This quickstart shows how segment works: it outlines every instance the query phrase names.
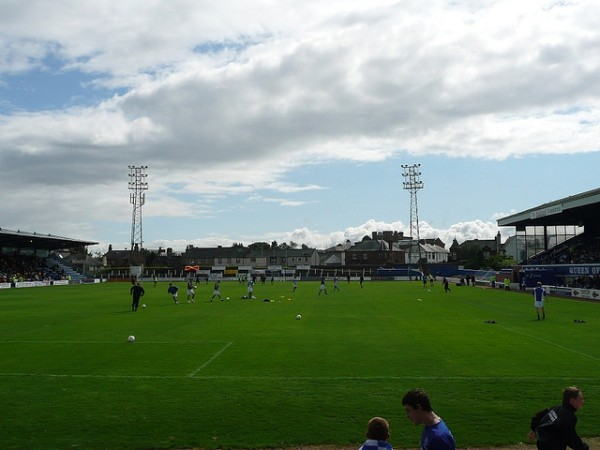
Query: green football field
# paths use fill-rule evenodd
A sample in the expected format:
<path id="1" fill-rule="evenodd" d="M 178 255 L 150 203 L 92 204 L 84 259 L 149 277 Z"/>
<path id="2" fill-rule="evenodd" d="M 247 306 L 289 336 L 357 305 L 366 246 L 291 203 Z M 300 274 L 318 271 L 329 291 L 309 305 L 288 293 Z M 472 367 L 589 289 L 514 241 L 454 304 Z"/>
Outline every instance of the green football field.
<path id="1" fill-rule="evenodd" d="M 368 420 L 375 415 L 389 419 L 394 448 L 416 448 L 421 430 L 408 422 L 400 402 L 405 391 L 420 386 L 430 393 L 434 409 L 450 426 L 459 447 L 512 444 L 524 441 L 532 414 L 559 401 L 563 386 L 576 385 L 582 389 L 587 403 L 579 413 L 578 432 L 584 436 L 600 436 L 600 304 L 551 297 L 547 304 L 547 320 L 537 322 L 531 295 L 476 287 L 454 287 L 446 294 L 439 283 L 425 290 L 419 282 L 389 282 L 341 283 L 337 293 L 329 282 L 327 296 L 318 296 L 318 282 L 300 282 L 294 294 L 290 281 L 255 285 L 256 300 L 241 299 L 247 289 L 236 282 L 222 282 L 221 293 L 230 300 L 209 302 L 213 284 L 199 284 L 195 304 L 186 303 L 185 283 L 180 283 L 180 305 L 175 305 L 166 291 L 167 283 L 144 283 L 146 308 L 131 313 L 128 283 L 0 290 L 0 449 L 68 449 L 271 448 L 306 445 L 360 446 Z M 136 336 L 135 343 L 127 343 L 128 335 Z"/>

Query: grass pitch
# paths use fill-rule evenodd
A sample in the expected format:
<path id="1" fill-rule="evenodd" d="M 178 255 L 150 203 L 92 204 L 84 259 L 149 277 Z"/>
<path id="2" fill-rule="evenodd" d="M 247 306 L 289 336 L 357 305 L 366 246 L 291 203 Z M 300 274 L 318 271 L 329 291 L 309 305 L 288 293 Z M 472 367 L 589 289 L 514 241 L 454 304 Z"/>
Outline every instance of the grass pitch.
<path id="1" fill-rule="evenodd" d="M 550 297 L 545 321 L 536 321 L 532 295 L 473 287 L 455 287 L 446 294 L 440 284 L 424 289 L 420 282 L 366 282 L 361 290 L 357 282 L 339 284 L 342 290 L 318 296 L 318 282 L 300 282 L 295 294 L 290 281 L 255 285 L 255 300 L 241 299 L 246 287 L 235 282 L 222 282 L 221 293 L 230 300 L 209 302 L 213 284 L 199 284 L 194 305 L 186 303 L 185 283 L 180 283 L 180 305 L 175 305 L 166 291 L 168 283 L 144 283 L 146 308 L 130 311 L 129 283 L 0 290 L 0 403 L 5 407 L 0 419 L 0 449 L 71 449 L 264 448 L 325 444 L 356 447 L 362 443 L 367 421 L 375 414 L 389 419 L 395 448 L 416 448 L 421 430 L 409 424 L 400 401 L 406 390 L 422 386 L 431 396 L 434 409 L 449 424 L 459 447 L 513 444 L 525 440 L 530 417 L 538 410 L 559 402 L 562 387 L 575 384 L 582 388 L 587 404 L 579 413 L 578 432 L 585 436 L 600 436 L 600 304 Z M 129 335 L 136 336 L 135 344 L 126 342 Z"/>

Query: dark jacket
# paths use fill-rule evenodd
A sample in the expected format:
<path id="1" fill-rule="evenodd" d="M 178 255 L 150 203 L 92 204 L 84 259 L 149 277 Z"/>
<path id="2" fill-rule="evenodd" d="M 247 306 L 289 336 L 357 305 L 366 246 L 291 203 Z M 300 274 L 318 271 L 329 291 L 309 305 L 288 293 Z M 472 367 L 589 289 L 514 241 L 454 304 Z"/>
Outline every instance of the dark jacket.
<path id="1" fill-rule="evenodd" d="M 130 291 L 130 295 L 132 295 L 134 299 L 138 299 L 145 294 L 145 292 L 143 288 L 139 285 L 135 285 L 131 287 Z"/>
<path id="2" fill-rule="evenodd" d="M 576 409 L 569 404 L 554 407 L 542 418 L 536 430 L 537 438 L 537 446 L 538 450 L 566 450 L 567 446 L 575 450 L 589 450 L 588 445 L 581 440 L 576 431 L 577 418 L 575 414 Z"/>

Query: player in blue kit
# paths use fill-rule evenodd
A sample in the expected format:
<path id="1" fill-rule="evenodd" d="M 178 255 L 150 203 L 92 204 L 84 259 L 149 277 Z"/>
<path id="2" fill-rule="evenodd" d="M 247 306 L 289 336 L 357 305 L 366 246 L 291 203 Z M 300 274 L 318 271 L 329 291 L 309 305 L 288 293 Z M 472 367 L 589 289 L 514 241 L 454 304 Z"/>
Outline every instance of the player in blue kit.
<path id="1" fill-rule="evenodd" d="M 537 316 L 537 320 L 540 320 L 540 312 L 542 315 L 542 319 L 545 319 L 545 307 L 544 309 L 545 291 L 542 285 L 539 281 L 533 291 L 534 299 L 534 305 L 536 309 Z"/>
<path id="2" fill-rule="evenodd" d="M 178 287 L 174 285 L 171 283 L 169 283 L 168 292 L 171 296 L 175 304 L 179 304 L 178 299 Z"/>

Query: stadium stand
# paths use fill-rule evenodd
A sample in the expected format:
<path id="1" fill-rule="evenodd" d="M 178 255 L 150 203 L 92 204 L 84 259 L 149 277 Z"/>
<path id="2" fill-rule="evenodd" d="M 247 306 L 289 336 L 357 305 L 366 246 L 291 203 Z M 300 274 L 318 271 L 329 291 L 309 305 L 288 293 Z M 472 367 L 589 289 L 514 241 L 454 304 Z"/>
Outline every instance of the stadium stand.
<path id="1" fill-rule="evenodd" d="M 43 235 L 36 233 L 0 229 L 0 283 L 7 283 L 17 281 L 47 281 L 64 279 L 68 277 L 78 277 L 82 275 L 72 272 L 53 257 L 55 251 L 66 249 L 74 249 L 96 244 L 98 242 L 86 241 L 51 235 Z"/>
<path id="2" fill-rule="evenodd" d="M 543 204 L 535 207 L 501 219 L 497 220 L 499 227 L 516 227 L 518 258 L 521 264 L 557 264 L 600 263 L 600 257 L 600 205 L 600 188 Z"/>

